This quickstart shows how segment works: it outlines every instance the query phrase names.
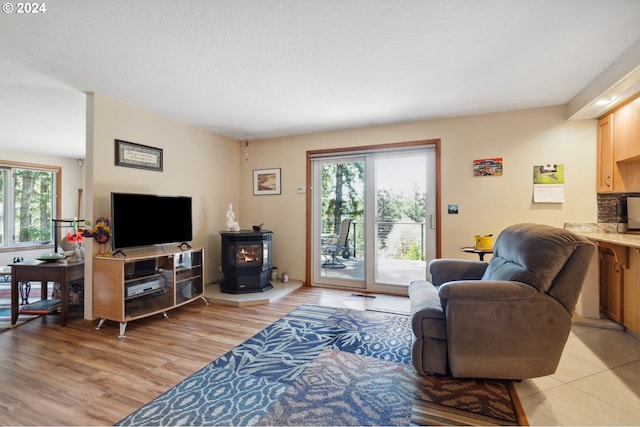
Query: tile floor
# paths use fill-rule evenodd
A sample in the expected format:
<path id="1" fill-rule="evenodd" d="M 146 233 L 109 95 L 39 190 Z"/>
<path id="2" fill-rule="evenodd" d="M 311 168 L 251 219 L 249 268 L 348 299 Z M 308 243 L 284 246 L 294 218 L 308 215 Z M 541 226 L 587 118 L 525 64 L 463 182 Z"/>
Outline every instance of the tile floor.
<path id="1" fill-rule="evenodd" d="M 640 426 L 640 339 L 623 331 L 614 329 L 574 325 L 556 373 L 550 376 L 522 381 L 516 384 L 518 393 L 530 425 L 560 425 L 564 426 L 587 425 L 631 425 Z"/>

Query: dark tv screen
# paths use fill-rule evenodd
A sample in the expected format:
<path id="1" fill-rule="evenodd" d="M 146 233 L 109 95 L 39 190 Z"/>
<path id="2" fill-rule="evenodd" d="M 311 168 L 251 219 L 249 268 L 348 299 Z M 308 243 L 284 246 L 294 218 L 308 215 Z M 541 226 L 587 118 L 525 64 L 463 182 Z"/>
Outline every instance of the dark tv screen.
<path id="1" fill-rule="evenodd" d="M 129 248 L 174 243 L 190 242 L 192 238 L 192 198 L 185 196 L 166 196 L 146 194 L 120 193 L 111 193 L 112 239 L 113 249 L 117 250 Z"/>

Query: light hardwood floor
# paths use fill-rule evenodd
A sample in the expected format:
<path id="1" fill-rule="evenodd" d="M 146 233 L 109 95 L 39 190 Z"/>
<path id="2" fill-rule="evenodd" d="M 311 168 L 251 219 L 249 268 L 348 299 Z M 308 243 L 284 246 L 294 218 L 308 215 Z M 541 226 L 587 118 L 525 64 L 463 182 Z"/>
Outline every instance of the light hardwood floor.
<path id="1" fill-rule="evenodd" d="M 168 318 L 156 316 L 131 322 L 127 327 L 125 339 L 117 339 L 119 328 L 116 322 L 107 322 L 101 330 L 96 329 L 77 315 L 71 318 L 67 327 L 61 327 L 57 315 L 39 318 L 17 328 L 0 334 L 0 425 L 112 425 L 179 382 L 303 303 L 365 308 L 376 300 L 352 296 L 353 292 L 318 288 L 304 287 L 267 305 L 236 307 L 215 304 L 205 305 L 199 300 L 171 311 Z"/>
<path id="2" fill-rule="evenodd" d="M 169 312 L 169 319 L 158 316 L 131 322 L 127 328 L 127 339 L 116 339 L 119 329 L 117 323 L 109 322 L 99 332 L 80 318 L 72 318 L 66 328 L 60 327 L 57 316 L 43 317 L 0 335 L 0 425 L 112 425 L 202 367 L 303 303 L 362 309 L 377 305 L 383 298 L 398 298 L 398 305 L 406 304 L 406 298 L 385 296 L 377 299 L 354 297 L 351 291 L 304 287 L 267 305 L 236 307 L 212 304 L 206 307 L 199 300 Z M 640 425 L 640 340 L 622 331 L 577 326 L 570 336 L 557 372 L 551 376 L 518 382 L 517 390 L 531 425 Z"/>

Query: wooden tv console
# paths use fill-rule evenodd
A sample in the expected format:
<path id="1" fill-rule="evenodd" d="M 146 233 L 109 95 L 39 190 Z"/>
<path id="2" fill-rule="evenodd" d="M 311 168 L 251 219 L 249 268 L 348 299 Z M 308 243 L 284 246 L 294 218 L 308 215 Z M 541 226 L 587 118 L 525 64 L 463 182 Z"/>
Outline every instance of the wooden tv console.
<path id="1" fill-rule="evenodd" d="M 201 298 L 208 306 L 208 302 L 204 296 L 204 277 L 203 264 L 204 252 L 202 248 L 192 248 L 185 250 L 175 247 L 160 247 L 149 249 L 131 251 L 127 255 L 99 256 L 93 258 L 93 312 L 100 320 L 96 329 L 100 329 L 106 320 L 120 322 L 120 333 L 117 338 L 124 338 L 127 322 L 161 313 L 167 318 L 167 311 Z"/>

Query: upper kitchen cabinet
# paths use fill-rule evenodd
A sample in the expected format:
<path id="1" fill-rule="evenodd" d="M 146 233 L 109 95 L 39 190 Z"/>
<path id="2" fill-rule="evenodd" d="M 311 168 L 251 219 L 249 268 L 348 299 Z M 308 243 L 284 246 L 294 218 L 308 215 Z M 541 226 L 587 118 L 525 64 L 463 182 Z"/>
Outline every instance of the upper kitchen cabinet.
<path id="1" fill-rule="evenodd" d="M 614 117 L 615 124 L 614 129 L 614 159 L 616 162 L 640 159 L 640 97 L 638 97 L 614 112 Z"/>
<path id="2" fill-rule="evenodd" d="M 609 114 L 598 121 L 598 151 L 597 156 L 598 160 L 597 181 L 597 192 L 610 192 L 614 191 L 614 178 L 613 173 L 614 169 L 613 148 L 613 114 Z"/>
<path id="3" fill-rule="evenodd" d="M 609 114 L 601 118 L 598 123 L 598 152 L 597 191 L 601 193 L 606 192 L 640 192 L 640 96 L 636 96 L 635 99 Z"/>

